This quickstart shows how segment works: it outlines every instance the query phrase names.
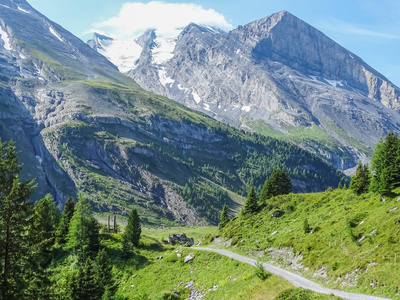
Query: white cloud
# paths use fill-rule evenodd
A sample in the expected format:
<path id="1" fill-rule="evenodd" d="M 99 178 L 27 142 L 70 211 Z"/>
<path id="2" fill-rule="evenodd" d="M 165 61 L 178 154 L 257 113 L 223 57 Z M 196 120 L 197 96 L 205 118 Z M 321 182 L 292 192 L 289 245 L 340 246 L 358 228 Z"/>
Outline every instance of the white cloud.
<path id="1" fill-rule="evenodd" d="M 349 23 L 335 19 L 328 23 L 326 22 L 321 23 L 319 27 L 326 30 L 339 33 L 351 35 L 357 35 L 361 36 L 388 39 L 396 40 L 400 39 L 400 35 L 394 34 L 375 31 L 369 30 L 350 23 Z"/>
<path id="2" fill-rule="evenodd" d="M 227 31 L 232 29 L 233 27 L 225 18 L 222 14 L 212 9 L 204 9 L 202 6 L 190 3 L 185 3 L 177 4 L 160 1 L 154 1 L 147 3 L 125 3 L 122 7 L 118 16 L 109 19 L 103 22 L 93 25 L 94 28 L 90 31 L 98 31 L 107 32 L 109 36 L 115 37 L 121 39 L 133 38 L 148 29 L 156 29 L 159 35 L 168 36 L 174 36 L 178 34 L 180 30 L 191 22 L 198 24 L 204 24 L 216 27 Z"/>

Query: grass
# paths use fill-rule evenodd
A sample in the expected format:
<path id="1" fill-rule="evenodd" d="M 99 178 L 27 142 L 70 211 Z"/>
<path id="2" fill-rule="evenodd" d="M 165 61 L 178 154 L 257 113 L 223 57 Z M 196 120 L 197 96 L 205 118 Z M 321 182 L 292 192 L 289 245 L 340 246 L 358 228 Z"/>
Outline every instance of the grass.
<path id="1" fill-rule="evenodd" d="M 106 250 L 113 266 L 113 271 L 118 283 L 117 295 L 131 299 L 164 299 L 163 295 L 174 295 L 182 299 L 187 299 L 192 290 L 186 286 L 191 282 L 195 290 L 206 295 L 204 299 L 274 299 L 283 292 L 294 296 L 300 293 L 306 293 L 309 297 L 304 299 L 315 299 L 328 300 L 334 298 L 328 295 L 322 295 L 300 289 L 295 289 L 293 285 L 284 279 L 274 275 L 268 276 L 263 280 L 258 277 L 256 268 L 218 254 L 206 251 L 200 251 L 188 248 L 174 247 L 160 244 L 155 237 L 161 233 L 146 229 L 143 231 L 153 236 L 142 235 L 140 246 L 136 249 L 134 257 L 130 259 L 121 259 L 121 246 L 122 234 L 101 234 L 101 244 Z M 71 259 L 65 256 L 54 266 L 54 281 L 61 286 L 63 279 L 62 272 L 70 268 Z M 216 228 L 181 228 L 187 235 L 198 236 Z M 191 261 L 184 264 L 184 258 L 190 254 L 196 257 Z M 166 228 L 164 232 L 169 232 Z"/>
<path id="2" fill-rule="evenodd" d="M 303 273 L 306 277 L 313 277 L 318 270 L 326 272 L 327 278 L 319 277 L 320 282 L 334 288 L 339 288 L 343 286 L 350 291 L 400 299 L 397 293 L 400 283 L 400 267 L 396 260 L 396 256 L 400 254 L 398 246 L 400 242 L 400 209 L 390 210 L 400 206 L 398 194 L 394 194 L 381 202 L 381 195 L 367 194 L 356 196 L 351 190 L 327 190 L 326 192 L 310 194 L 293 194 L 275 197 L 269 200 L 260 207 L 260 211 L 253 216 L 238 216 L 228 223 L 222 232 L 222 236 L 232 241 L 232 250 L 247 254 L 264 253 L 264 260 L 273 261 L 283 266 L 287 265 L 293 258 L 302 255 Z M 277 256 L 271 248 L 288 250 L 288 256 Z M 279 209 L 284 212 L 283 216 L 276 218 L 271 217 L 272 212 Z M 304 226 L 304 220 L 308 220 L 311 229 L 311 233 L 305 233 Z M 353 287 L 349 278 L 354 278 Z"/>

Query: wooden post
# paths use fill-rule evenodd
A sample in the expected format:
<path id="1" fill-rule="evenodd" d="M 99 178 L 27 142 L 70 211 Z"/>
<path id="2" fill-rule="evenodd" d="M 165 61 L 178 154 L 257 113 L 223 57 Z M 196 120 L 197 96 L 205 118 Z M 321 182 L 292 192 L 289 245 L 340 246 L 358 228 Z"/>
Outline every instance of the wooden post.
<path id="1" fill-rule="evenodd" d="M 107 230 L 108 234 L 110 231 L 110 215 L 108 215 L 108 219 Z"/>
<path id="2" fill-rule="evenodd" d="M 116 216 L 114 213 L 114 223 L 113 230 L 114 228 L 114 233 L 116 233 Z"/>

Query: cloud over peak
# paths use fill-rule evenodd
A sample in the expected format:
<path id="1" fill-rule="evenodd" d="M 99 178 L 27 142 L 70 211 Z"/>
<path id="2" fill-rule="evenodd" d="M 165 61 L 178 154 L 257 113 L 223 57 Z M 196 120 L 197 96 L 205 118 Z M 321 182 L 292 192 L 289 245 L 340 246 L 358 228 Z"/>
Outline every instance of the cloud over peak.
<path id="1" fill-rule="evenodd" d="M 121 39 L 129 39 L 139 35 L 148 29 L 156 29 L 159 35 L 168 36 L 175 36 L 179 34 L 180 30 L 186 26 L 191 22 L 213 26 L 227 31 L 232 29 L 233 27 L 225 18 L 222 14 L 212 9 L 205 9 L 200 5 L 189 3 L 169 3 L 161 1 L 152 1 L 148 3 L 141 3 L 139 2 L 123 4 L 118 16 L 113 17 L 103 22 L 93 25 L 92 31 L 107 33 L 110 36 Z"/>

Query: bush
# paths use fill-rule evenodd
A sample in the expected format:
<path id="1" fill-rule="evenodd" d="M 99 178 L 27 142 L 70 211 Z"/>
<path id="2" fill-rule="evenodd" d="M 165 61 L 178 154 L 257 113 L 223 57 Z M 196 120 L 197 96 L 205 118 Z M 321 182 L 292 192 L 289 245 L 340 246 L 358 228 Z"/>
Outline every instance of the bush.
<path id="1" fill-rule="evenodd" d="M 332 266 L 332 271 L 334 271 L 338 269 L 339 265 L 339 264 L 336 260 Z"/>
<path id="2" fill-rule="evenodd" d="M 262 280 L 266 280 L 268 278 L 272 275 L 271 273 L 264 269 L 263 264 L 261 262 L 257 261 L 255 265 L 255 275 Z"/>
<path id="3" fill-rule="evenodd" d="M 169 291 L 163 291 L 159 297 L 158 296 L 157 300 L 179 300 L 182 298 L 177 295 Z"/>

